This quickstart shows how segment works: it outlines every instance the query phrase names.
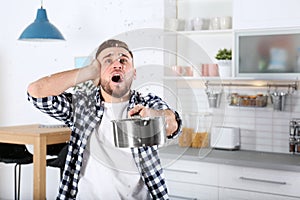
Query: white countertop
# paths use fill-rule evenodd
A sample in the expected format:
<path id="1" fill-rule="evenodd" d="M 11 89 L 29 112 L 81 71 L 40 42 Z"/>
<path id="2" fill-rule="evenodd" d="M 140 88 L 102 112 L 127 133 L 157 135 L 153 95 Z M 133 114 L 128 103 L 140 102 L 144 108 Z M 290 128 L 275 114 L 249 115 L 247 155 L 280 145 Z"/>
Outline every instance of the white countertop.
<path id="1" fill-rule="evenodd" d="M 278 170 L 293 171 L 300 172 L 300 155 L 292 154 L 273 153 L 253 151 L 237 150 L 232 151 L 230 150 L 219 150 L 208 148 L 200 148 L 200 149 L 188 147 L 188 148 L 179 147 L 178 145 L 171 145 L 169 146 L 160 148 L 159 150 L 161 159 L 179 159 L 203 162 L 208 162 L 221 164 L 236 165 L 240 166 L 261 168 Z"/>

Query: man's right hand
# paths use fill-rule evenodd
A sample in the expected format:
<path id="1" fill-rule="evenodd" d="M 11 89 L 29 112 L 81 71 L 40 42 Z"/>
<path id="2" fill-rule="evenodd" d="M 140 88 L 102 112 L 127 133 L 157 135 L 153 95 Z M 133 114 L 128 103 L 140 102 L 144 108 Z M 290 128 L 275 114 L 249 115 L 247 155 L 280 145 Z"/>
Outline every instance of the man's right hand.
<path id="1" fill-rule="evenodd" d="M 54 96 L 58 95 L 62 93 L 68 89 L 75 86 L 80 83 L 90 80 L 92 80 L 97 86 L 100 82 L 101 67 L 100 62 L 95 58 L 90 64 L 84 67 L 65 71 L 53 74 L 42 78 L 38 80 L 31 83 L 28 87 L 28 93 L 32 96 L 38 98 L 50 96 Z"/>

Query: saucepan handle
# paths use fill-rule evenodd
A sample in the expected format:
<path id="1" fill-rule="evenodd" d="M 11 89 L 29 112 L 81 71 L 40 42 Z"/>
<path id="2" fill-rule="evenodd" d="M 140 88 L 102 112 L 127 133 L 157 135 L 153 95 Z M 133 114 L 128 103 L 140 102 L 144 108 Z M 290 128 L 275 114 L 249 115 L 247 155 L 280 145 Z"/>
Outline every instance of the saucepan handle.
<path id="1" fill-rule="evenodd" d="M 141 119 L 135 123 L 138 125 L 143 126 L 148 126 L 148 125 L 150 122 L 150 118 L 148 117 L 143 118 L 138 114 L 134 114 L 136 115 L 133 115 L 132 114 L 131 119 Z"/>

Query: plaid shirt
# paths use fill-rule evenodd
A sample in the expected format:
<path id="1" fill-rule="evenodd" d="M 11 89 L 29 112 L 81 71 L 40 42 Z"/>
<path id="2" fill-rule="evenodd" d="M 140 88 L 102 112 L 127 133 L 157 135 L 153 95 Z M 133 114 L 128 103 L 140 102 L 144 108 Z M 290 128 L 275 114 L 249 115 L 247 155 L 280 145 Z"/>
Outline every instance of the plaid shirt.
<path id="1" fill-rule="evenodd" d="M 75 199 L 77 194 L 79 177 L 83 159 L 83 152 L 87 144 L 88 139 L 90 135 L 101 121 L 104 111 L 104 102 L 100 94 L 99 89 L 95 89 L 90 92 L 86 92 L 78 91 L 74 94 L 66 93 L 56 96 L 52 96 L 41 98 L 34 98 L 28 94 L 28 100 L 33 103 L 33 105 L 43 112 L 65 123 L 71 128 L 72 132 L 69 143 L 68 153 L 62 180 L 60 184 L 59 193 L 56 199 Z M 152 146 L 148 147 L 131 148 L 132 154 L 137 167 L 153 199 L 168 199 L 168 193 L 158 153 L 158 146 Z M 143 97 L 140 93 L 133 91 L 129 101 L 128 110 L 132 108 L 137 104 L 141 104 L 147 107 L 161 110 L 166 109 L 170 109 L 168 105 L 158 97 L 152 94 Z M 182 122 L 177 112 L 174 111 L 178 125 L 178 129 L 170 138 L 176 137 L 181 130 L 182 126 Z"/>

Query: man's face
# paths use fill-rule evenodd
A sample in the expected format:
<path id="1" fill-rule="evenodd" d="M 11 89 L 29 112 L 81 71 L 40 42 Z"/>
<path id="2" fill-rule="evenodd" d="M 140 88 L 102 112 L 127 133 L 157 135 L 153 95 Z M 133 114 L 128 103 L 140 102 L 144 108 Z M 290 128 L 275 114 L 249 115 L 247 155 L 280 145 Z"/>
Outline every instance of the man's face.
<path id="1" fill-rule="evenodd" d="M 129 52 L 123 48 L 117 47 L 111 47 L 103 50 L 97 57 L 97 58 L 101 65 L 101 76 L 100 85 L 105 92 L 113 97 L 120 98 L 127 94 L 131 87 L 132 82 L 136 75 L 136 70 L 133 65 L 133 61 L 131 56 Z"/>

